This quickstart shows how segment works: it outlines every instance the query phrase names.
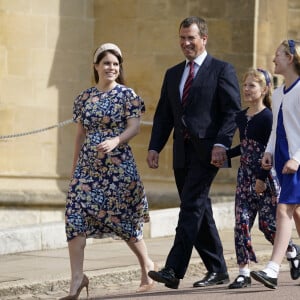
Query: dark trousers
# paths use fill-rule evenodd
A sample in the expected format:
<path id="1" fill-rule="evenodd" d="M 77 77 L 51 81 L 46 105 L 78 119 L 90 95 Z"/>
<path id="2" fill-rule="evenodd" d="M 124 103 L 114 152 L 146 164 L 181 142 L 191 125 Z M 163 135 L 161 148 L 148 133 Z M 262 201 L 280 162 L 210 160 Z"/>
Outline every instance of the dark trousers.
<path id="1" fill-rule="evenodd" d="M 223 254 L 223 247 L 214 220 L 212 210 L 211 201 L 208 196 L 211 184 L 217 173 L 218 169 L 212 166 L 209 161 L 203 161 L 199 159 L 199 155 L 194 147 L 191 143 L 187 143 L 186 148 L 186 168 L 174 169 L 175 178 L 181 202 L 179 216 L 174 243 L 170 251 L 166 261 L 166 266 L 171 268 L 175 271 L 176 277 L 182 279 L 186 272 L 194 245 L 208 271 L 213 272 L 222 273 L 227 272 L 227 269 Z"/>

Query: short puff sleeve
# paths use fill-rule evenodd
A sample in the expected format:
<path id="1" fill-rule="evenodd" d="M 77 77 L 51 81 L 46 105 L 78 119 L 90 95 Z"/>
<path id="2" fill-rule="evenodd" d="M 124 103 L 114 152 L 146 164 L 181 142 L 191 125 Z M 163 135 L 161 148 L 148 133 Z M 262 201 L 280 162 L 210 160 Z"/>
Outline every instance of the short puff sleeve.
<path id="1" fill-rule="evenodd" d="M 89 97 L 90 96 L 88 92 L 86 91 L 83 92 L 75 98 L 73 106 L 73 121 L 77 123 L 80 122 L 82 123 L 82 114 L 85 102 Z"/>
<path id="2" fill-rule="evenodd" d="M 128 88 L 126 91 L 126 117 L 127 119 L 132 118 L 139 118 L 145 111 L 145 105 L 143 99 L 135 93 L 133 89 Z"/>

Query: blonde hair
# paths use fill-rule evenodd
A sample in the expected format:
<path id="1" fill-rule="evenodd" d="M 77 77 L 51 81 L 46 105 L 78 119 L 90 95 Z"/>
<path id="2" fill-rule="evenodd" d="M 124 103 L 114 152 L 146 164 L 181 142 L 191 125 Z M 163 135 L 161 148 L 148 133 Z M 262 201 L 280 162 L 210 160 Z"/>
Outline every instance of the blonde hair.
<path id="1" fill-rule="evenodd" d="M 295 68 L 296 71 L 299 76 L 300 74 L 300 42 L 298 41 L 293 40 L 289 39 L 291 40 L 286 40 L 282 41 L 281 45 L 284 47 L 284 52 L 285 50 L 286 55 L 293 55 L 293 60 Z"/>
<path id="2" fill-rule="evenodd" d="M 266 88 L 266 93 L 263 100 L 263 104 L 271 110 L 271 106 L 272 100 L 271 98 L 273 90 L 272 77 L 272 76 L 269 71 L 259 68 L 257 69 L 251 68 L 246 72 L 244 74 L 242 80 L 243 84 L 248 76 L 252 76 L 259 84 L 262 88 Z"/>

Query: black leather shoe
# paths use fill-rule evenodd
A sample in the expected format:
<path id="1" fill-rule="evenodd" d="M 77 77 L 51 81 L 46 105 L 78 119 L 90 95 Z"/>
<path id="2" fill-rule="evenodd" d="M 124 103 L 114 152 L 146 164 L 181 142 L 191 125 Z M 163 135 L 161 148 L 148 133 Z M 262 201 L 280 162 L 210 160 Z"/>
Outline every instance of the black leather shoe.
<path id="1" fill-rule="evenodd" d="M 289 261 L 290 269 L 290 275 L 293 280 L 297 280 L 300 276 L 300 247 L 298 245 L 294 244 L 291 246 L 294 247 L 296 250 L 296 257 L 292 258 L 288 258 L 287 256 L 287 260 Z M 298 264 L 296 267 L 296 262 L 298 259 Z"/>
<path id="2" fill-rule="evenodd" d="M 250 274 L 252 278 L 263 284 L 267 287 L 271 289 L 276 289 L 277 287 L 277 278 L 272 278 L 268 276 L 267 275 L 264 271 L 251 271 Z"/>
<path id="3" fill-rule="evenodd" d="M 148 276 L 152 279 L 158 282 L 163 283 L 164 283 L 166 287 L 173 289 L 178 289 L 179 283 L 180 281 L 177 277 L 176 279 L 175 273 L 173 269 L 168 267 L 166 267 L 158 271 L 153 271 L 153 270 L 148 272 Z"/>
<path id="4" fill-rule="evenodd" d="M 251 286 L 251 278 L 247 276 L 239 275 L 238 275 L 236 279 L 227 287 L 230 289 L 235 289 L 242 288 L 246 287 Z"/>
<path id="5" fill-rule="evenodd" d="M 204 287 L 214 285 L 224 284 L 229 282 L 229 277 L 228 273 L 221 273 L 207 272 L 205 276 L 202 280 L 198 281 L 193 284 L 193 287 Z"/>

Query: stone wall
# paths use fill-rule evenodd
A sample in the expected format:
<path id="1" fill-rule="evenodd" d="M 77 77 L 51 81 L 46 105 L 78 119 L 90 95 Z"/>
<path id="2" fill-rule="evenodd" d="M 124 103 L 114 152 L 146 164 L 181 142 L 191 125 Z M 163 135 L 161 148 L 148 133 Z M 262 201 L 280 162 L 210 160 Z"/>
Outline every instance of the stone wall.
<path id="1" fill-rule="evenodd" d="M 24 132 L 46 127 L 71 118 L 73 99 L 82 89 L 92 85 L 92 53 L 97 46 L 104 42 L 114 42 L 121 47 L 125 60 L 124 65 L 127 84 L 135 89 L 145 100 L 147 111 L 144 116 L 140 135 L 133 139 L 132 144 L 139 169 L 147 189 L 151 192 L 170 191 L 174 193 L 172 170 L 171 140 L 162 153 L 159 170 L 150 170 L 145 162 L 153 115 L 159 96 L 162 80 L 166 69 L 184 59 L 178 44 L 178 27 L 181 20 L 189 15 L 199 15 L 207 20 L 209 27 L 208 51 L 213 55 L 230 62 L 236 67 L 239 78 L 246 69 L 251 66 L 266 67 L 273 71 L 272 61 L 276 46 L 282 39 L 289 38 L 299 39 L 299 20 L 300 5 L 298 0 L 151 0 L 7 0 L 0 0 L 0 116 L 1 120 L 0 135 Z M 41 203 L 35 202 L 36 206 L 42 205 L 44 199 L 49 199 L 49 195 L 53 195 L 53 203 L 63 203 L 72 162 L 75 125 L 69 125 L 58 129 L 54 129 L 31 135 L 0 141 L 0 203 L 24 203 L 28 196 L 35 192 Z M 238 160 L 235 158 L 232 169 L 220 171 L 213 188 L 215 194 L 233 194 Z M 47 205 L 51 205 L 51 201 L 47 201 Z"/>
<path id="2" fill-rule="evenodd" d="M 12 0 L 10 1 L 0 1 L 0 116 L 1 120 L 0 135 L 15 133 L 21 133 L 50 126 L 72 117 L 72 103 L 75 96 L 85 87 L 90 85 L 91 79 L 90 74 L 91 64 L 90 57 L 93 46 L 94 21 L 93 16 L 94 12 L 93 1 L 77 0 L 36 0 L 28 1 Z M 74 125 L 70 125 L 63 128 L 46 131 L 38 134 L 5 140 L 0 143 L 0 188 L 16 190 L 56 190 L 60 179 L 68 177 L 70 172 L 74 131 Z M 65 185 L 59 187 L 65 190 Z"/>
<path id="3" fill-rule="evenodd" d="M 161 86 L 166 69 L 184 59 L 179 46 L 178 33 L 179 24 L 187 15 L 199 15 L 207 20 L 209 28 L 208 52 L 235 65 L 239 74 L 252 65 L 253 55 L 253 39 L 254 1 L 234 1 L 188 0 L 155 0 L 151 1 L 143 0 L 136 0 L 124 1 L 112 0 L 108 6 L 106 0 L 95 0 L 95 41 L 96 45 L 109 41 L 117 43 L 121 48 L 124 54 L 125 61 L 124 65 L 129 85 L 133 87 L 145 100 L 147 111 L 144 117 L 145 122 L 152 121 L 153 114 L 159 97 Z M 133 142 L 136 157 L 144 180 L 149 181 L 168 181 L 173 182 L 172 173 L 172 154 L 171 139 L 167 146 L 160 155 L 160 169 L 151 171 L 146 164 L 147 146 L 149 141 L 151 126 L 143 126 L 140 135 Z M 216 181 L 234 181 L 236 170 L 222 170 Z"/>

